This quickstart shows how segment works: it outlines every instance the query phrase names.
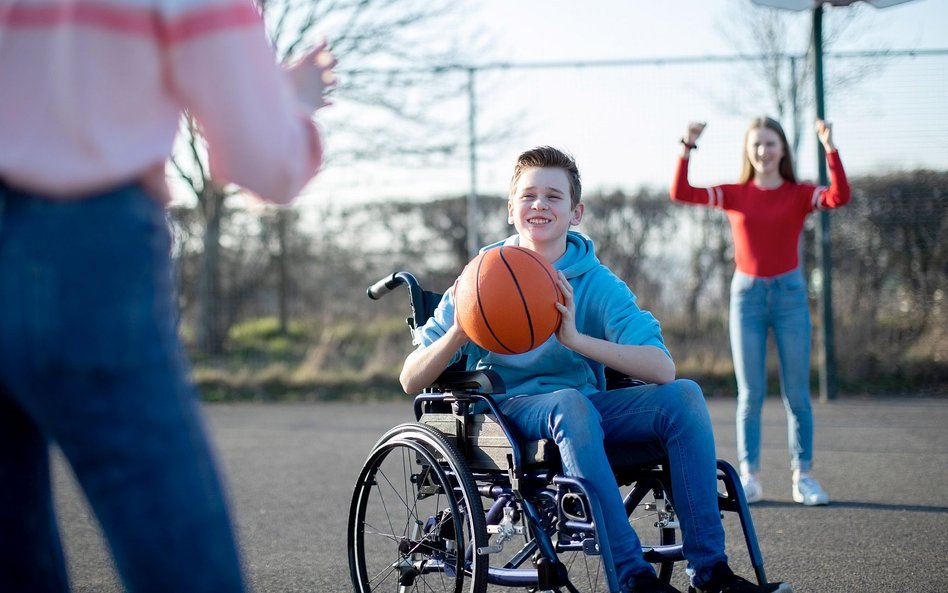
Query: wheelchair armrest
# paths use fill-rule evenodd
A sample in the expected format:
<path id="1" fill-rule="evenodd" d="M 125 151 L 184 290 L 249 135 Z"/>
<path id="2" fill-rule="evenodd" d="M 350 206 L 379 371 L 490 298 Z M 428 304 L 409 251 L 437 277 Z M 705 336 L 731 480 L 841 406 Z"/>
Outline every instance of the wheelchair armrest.
<path id="1" fill-rule="evenodd" d="M 473 371 L 444 371 L 427 390 L 444 392 L 463 391 L 475 392 L 484 394 L 505 393 L 505 386 L 501 377 L 494 371 L 485 369 Z"/>
<path id="2" fill-rule="evenodd" d="M 644 381 L 630 377 L 609 367 L 606 367 L 605 372 L 606 381 L 607 385 L 606 389 L 610 390 L 636 386 L 645 385 Z"/>

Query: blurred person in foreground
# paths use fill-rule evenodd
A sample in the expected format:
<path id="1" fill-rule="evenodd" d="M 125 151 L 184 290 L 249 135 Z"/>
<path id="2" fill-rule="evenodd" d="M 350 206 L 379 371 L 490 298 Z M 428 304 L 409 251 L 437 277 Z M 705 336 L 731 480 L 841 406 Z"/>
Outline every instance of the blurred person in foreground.
<path id="1" fill-rule="evenodd" d="M 0 0 L 0 406 L 0 589 L 5 593 L 66 592 L 69 584 L 51 493 L 50 448 L 54 445 L 63 453 L 97 518 L 125 588 L 131 592 L 240 592 L 245 586 L 228 504 L 195 393 L 189 384 L 175 326 L 164 166 L 185 109 L 196 119 L 206 140 L 214 182 L 239 184 L 268 202 L 288 204 L 320 168 L 324 148 L 311 114 L 326 104 L 325 93 L 332 87 L 334 59 L 323 44 L 286 70 L 279 69 L 256 8 L 247 0 L 135 0 Z"/>
<path id="2" fill-rule="evenodd" d="M 786 135 L 778 122 L 768 116 L 753 119 L 744 137 L 742 172 L 738 183 L 701 188 L 688 184 L 688 160 L 706 124 L 692 122 L 681 140 L 682 150 L 671 191 L 671 200 L 719 208 L 727 214 L 734 240 L 736 269 L 731 282 L 729 319 L 731 350 L 738 388 L 736 428 L 741 479 L 748 503 L 763 500 L 760 470 L 761 414 L 767 389 L 766 348 L 768 331 L 773 329 L 779 360 L 781 393 L 787 414 L 791 475 L 791 494 L 794 501 L 809 506 L 829 504 L 829 496 L 810 472 L 813 465 L 813 417 L 809 390 L 810 372 L 811 324 L 806 281 L 799 263 L 799 242 L 806 216 L 817 210 L 841 207 L 850 201 L 850 188 L 837 150 L 833 142 L 831 125 L 823 120 L 816 121 L 816 133 L 826 153 L 831 183 L 827 188 L 797 181 Z"/>

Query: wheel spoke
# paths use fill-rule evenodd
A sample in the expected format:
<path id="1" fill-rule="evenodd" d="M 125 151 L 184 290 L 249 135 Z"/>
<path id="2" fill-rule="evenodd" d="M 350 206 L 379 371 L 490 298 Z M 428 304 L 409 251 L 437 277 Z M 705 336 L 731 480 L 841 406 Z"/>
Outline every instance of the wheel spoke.
<path id="1" fill-rule="evenodd" d="M 411 435 L 390 433 L 391 439 L 383 438 L 369 457 L 353 496 L 354 517 L 350 518 L 350 562 L 356 593 L 460 593 L 467 584 L 467 593 L 483 593 L 486 588 L 486 565 L 477 560 L 475 572 L 465 566 L 463 553 L 470 541 L 483 542 L 483 511 L 480 507 L 473 480 L 460 457 L 443 437 L 426 427 L 415 429 L 412 424 Z M 476 502 L 479 524 L 472 520 L 468 508 Z"/>

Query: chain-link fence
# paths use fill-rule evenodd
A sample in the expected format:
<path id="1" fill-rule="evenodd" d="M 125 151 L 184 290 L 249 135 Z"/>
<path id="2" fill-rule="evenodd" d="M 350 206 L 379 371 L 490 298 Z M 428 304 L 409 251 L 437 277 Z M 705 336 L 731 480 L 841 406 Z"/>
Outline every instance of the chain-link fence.
<path id="1" fill-rule="evenodd" d="M 792 79 L 804 71 L 806 56 L 786 56 L 775 80 L 760 76 L 756 67 L 764 57 L 697 58 L 577 64 L 493 65 L 477 70 L 445 70 L 444 77 L 475 77 L 471 103 L 461 98 L 452 108 L 475 115 L 476 161 L 469 160 L 466 115 L 458 118 L 458 150 L 434 170 L 393 168 L 372 163 L 329 171 L 292 210 L 244 208 L 231 199 L 220 242 L 218 266 L 205 266 L 202 218 L 186 206 L 176 210 L 183 334 L 200 362 L 212 353 L 217 365 L 244 370 L 272 368 L 272 349 L 293 353 L 270 372 L 296 374 L 301 381 L 347 369 L 350 377 L 391 376 L 409 346 L 403 333 L 380 319 L 403 317 L 405 301 L 373 304 L 364 297 L 365 286 L 387 272 L 407 268 L 443 290 L 468 257 L 466 213 L 472 186 L 477 190 L 477 235 L 481 244 L 501 238 L 508 232 L 503 203 L 512 160 L 523 148 L 546 143 L 569 149 L 578 159 L 586 185 L 587 214 L 582 228 L 603 246 L 602 259 L 621 272 L 645 305 L 662 320 L 679 364 L 693 374 L 730 377 L 726 330 L 726 284 L 733 267 L 726 221 L 719 213 L 668 204 L 667 192 L 678 151 L 677 140 L 690 119 L 709 122 L 691 166 L 691 183 L 704 186 L 737 179 L 743 134 L 750 118 L 766 112 L 779 118 L 795 144 L 798 177 L 815 181 L 817 160 L 811 81 Z M 853 204 L 832 214 L 834 313 L 842 390 L 942 389 L 948 379 L 947 298 L 948 240 L 948 50 L 919 52 L 867 52 L 825 55 L 827 119 L 834 123 L 834 137 L 854 189 Z M 254 332 L 276 336 L 284 346 L 248 347 Z M 820 287 L 810 246 L 804 257 L 813 291 Z M 812 221 L 807 227 L 805 245 L 812 245 Z M 208 268 L 218 272 L 213 282 L 206 277 Z M 212 315 L 216 334 L 207 329 Z"/>

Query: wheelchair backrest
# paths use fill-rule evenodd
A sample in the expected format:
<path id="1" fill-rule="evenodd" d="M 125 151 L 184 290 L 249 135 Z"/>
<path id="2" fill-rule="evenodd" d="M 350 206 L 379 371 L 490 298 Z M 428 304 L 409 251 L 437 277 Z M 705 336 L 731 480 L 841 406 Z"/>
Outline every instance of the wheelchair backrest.
<path id="1" fill-rule="evenodd" d="M 413 311 L 413 320 L 417 325 L 412 328 L 414 329 L 423 325 L 430 319 L 442 298 L 444 294 L 432 291 L 422 290 L 421 311 Z"/>

